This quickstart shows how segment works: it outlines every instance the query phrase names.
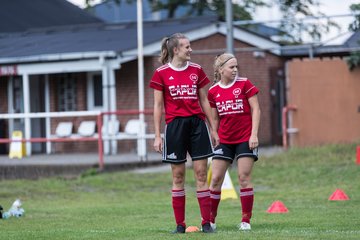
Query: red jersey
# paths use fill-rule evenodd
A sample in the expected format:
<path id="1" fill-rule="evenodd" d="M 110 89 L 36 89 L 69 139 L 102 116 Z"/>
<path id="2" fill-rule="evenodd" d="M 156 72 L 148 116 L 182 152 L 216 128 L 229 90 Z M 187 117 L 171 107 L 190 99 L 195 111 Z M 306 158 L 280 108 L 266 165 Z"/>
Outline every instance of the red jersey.
<path id="1" fill-rule="evenodd" d="M 252 125 L 251 108 L 248 99 L 258 93 L 259 91 L 248 79 L 237 77 L 230 85 L 226 86 L 223 85 L 219 82 L 214 85 L 209 89 L 208 96 L 210 106 L 217 109 L 220 121 L 219 126 L 218 133 L 221 143 L 230 144 L 234 144 L 249 141 L 251 133 Z"/>
<path id="2" fill-rule="evenodd" d="M 168 125 L 175 117 L 186 117 L 194 115 L 198 115 L 201 119 L 205 119 L 205 115 L 202 110 L 199 103 L 199 89 L 205 86 L 210 82 L 200 65 L 190 62 L 188 62 L 184 68 L 176 68 L 169 63 L 157 68 L 150 82 L 150 87 L 163 92 L 165 112 L 165 120 Z"/>

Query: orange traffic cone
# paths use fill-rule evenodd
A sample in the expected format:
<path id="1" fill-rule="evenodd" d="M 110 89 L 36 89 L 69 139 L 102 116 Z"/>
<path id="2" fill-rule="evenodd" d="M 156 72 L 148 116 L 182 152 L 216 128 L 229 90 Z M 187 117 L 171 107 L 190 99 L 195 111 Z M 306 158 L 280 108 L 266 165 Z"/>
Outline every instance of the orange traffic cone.
<path id="1" fill-rule="evenodd" d="M 357 146 L 356 151 L 356 162 L 359 166 L 360 164 L 360 146 Z"/>
<path id="2" fill-rule="evenodd" d="M 335 201 L 342 201 L 349 200 L 349 197 L 340 189 L 336 189 L 329 198 L 328 200 Z"/>
<path id="3" fill-rule="evenodd" d="M 186 228 L 186 232 L 197 232 L 201 230 L 196 226 L 190 226 Z"/>
<path id="4" fill-rule="evenodd" d="M 276 201 L 271 204 L 271 205 L 267 210 L 268 213 L 287 213 L 288 211 L 288 210 L 284 204 L 280 201 Z"/>

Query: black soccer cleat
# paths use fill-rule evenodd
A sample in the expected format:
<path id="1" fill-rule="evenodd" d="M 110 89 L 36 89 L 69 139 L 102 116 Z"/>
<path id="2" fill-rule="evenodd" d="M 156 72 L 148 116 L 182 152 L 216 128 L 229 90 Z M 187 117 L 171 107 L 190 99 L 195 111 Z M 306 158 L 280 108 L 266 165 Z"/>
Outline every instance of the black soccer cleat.
<path id="1" fill-rule="evenodd" d="M 177 225 L 176 229 L 173 231 L 171 232 L 174 234 L 180 234 L 185 233 L 185 227 L 182 225 Z"/>
<path id="2" fill-rule="evenodd" d="M 210 224 L 211 223 L 206 223 L 202 225 L 202 232 L 207 233 L 214 233 L 214 231 Z"/>

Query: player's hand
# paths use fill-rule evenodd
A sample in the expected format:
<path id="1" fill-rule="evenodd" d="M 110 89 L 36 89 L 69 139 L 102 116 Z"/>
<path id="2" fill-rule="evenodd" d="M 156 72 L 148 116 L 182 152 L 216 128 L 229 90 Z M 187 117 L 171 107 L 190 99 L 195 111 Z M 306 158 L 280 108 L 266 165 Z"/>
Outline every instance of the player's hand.
<path id="1" fill-rule="evenodd" d="M 249 141 L 249 148 L 252 150 L 258 147 L 259 146 L 258 137 L 256 136 L 251 135 Z"/>
<path id="2" fill-rule="evenodd" d="M 162 153 L 163 148 L 162 143 L 163 142 L 161 137 L 155 137 L 154 143 L 153 147 L 154 145 L 154 150 L 157 152 Z"/>
<path id="3" fill-rule="evenodd" d="M 211 133 L 212 143 L 214 148 L 218 146 L 220 143 L 220 139 L 217 132 L 215 131 L 211 131 Z"/>

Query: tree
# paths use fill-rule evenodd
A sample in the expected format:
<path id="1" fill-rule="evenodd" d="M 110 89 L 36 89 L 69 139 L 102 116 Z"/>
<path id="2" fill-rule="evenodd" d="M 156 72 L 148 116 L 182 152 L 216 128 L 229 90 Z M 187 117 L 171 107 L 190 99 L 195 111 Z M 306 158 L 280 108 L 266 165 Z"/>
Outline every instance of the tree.
<path id="1" fill-rule="evenodd" d="M 152 4 L 153 8 L 152 10 L 155 11 L 166 9 L 168 12 L 168 18 L 170 19 L 175 17 L 175 12 L 179 6 L 189 6 L 190 4 L 188 0 L 172 0 L 162 1 L 154 0 L 150 0 L 148 1 Z"/>
<path id="2" fill-rule="evenodd" d="M 322 35 L 330 31 L 331 28 L 339 26 L 335 22 L 325 18 L 325 21 L 321 21 L 314 16 L 326 16 L 320 12 L 313 12 L 312 7 L 319 5 L 319 0 L 237 0 L 233 0 L 232 6 L 233 10 L 233 20 L 252 20 L 256 9 L 264 7 L 277 7 L 283 16 L 278 26 L 277 26 L 283 34 L 282 41 L 288 43 L 302 43 L 305 34 L 306 34 L 316 41 L 320 41 Z M 208 11 L 215 12 L 221 22 L 225 20 L 225 0 L 148 0 L 153 7 L 153 11 L 164 10 L 168 10 L 168 18 L 174 18 L 176 10 L 180 7 L 188 7 L 189 9 L 186 15 L 192 15 L 194 14 L 199 16 L 203 15 Z M 136 0 L 102 0 L 102 2 L 110 1 L 114 1 L 119 4 L 123 1 L 130 2 L 136 2 Z M 312 16 L 314 21 L 310 22 L 304 22 L 302 18 Z M 89 7 L 94 0 L 84 0 Z"/>
<path id="3" fill-rule="evenodd" d="M 354 15 L 355 17 L 354 21 L 349 25 L 349 30 L 354 31 L 352 32 L 360 31 L 360 4 L 352 4 L 350 7 L 350 9 Z M 360 51 L 355 51 L 354 53 L 353 51 L 347 59 L 346 58 L 348 66 L 350 70 L 354 70 L 356 68 L 360 66 Z M 360 46 L 360 41 L 358 43 Z"/>
<path id="4" fill-rule="evenodd" d="M 128 3 L 131 3 L 137 0 L 101 0 L 101 2 L 108 2 L 113 1 L 117 4 L 120 5 L 122 1 L 124 1 Z M 92 8 L 90 7 L 94 4 L 95 0 L 84 0 L 86 8 Z"/>
<path id="5" fill-rule="evenodd" d="M 311 10 L 320 6 L 319 0 L 273 0 L 273 4 L 279 7 L 279 9 L 283 16 L 280 22 L 279 28 L 284 32 L 285 32 L 284 37 L 284 41 L 288 37 L 288 42 L 297 44 L 303 42 L 306 37 L 311 39 L 316 42 L 320 42 L 323 34 L 329 32 L 333 28 L 340 28 L 337 24 L 330 19 L 325 16 L 322 12 Z"/>
<path id="6" fill-rule="evenodd" d="M 189 11 L 187 12 L 187 16 L 195 14 L 195 15 L 200 16 L 204 15 L 206 11 L 210 11 L 216 13 L 220 22 L 225 20 L 225 0 L 149 0 L 153 7 L 153 11 L 163 10 L 164 9 L 168 10 L 168 18 L 174 18 L 176 9 L 180 7 L 189 6 Z M 267 5 L 261 0 L 246 0 L 244 5 L 237 4 L 233 3 L 234 20 L 248 20 L 252 19 L 250 12 L 258 7 Z"/>
<path id="7" fill-rule="evenodd" d="M 360 4 L 352 4 L 350 7 L 351 12 L 354 14 L 355 18 L 353 22 L 349 25 L 349 30 L 353 31 L 354 32 L 358 31 L 359 29 L 360 31 Z"/>
<path id="8" fill-rule="evenodd" d="M 281 41 L 288 44 L 291 43 L 297 44 L 302 42 L 307 35 L 315 41 L 320 41 L 323 34 L 329 32 L 331 28 L 338 28 L 338 25 L 334 22 L 327 18 L 319 19 L 325 15 L 320 12 L 314 12 L 312 7 L 319 6 L 319 0 L 242 0 L 235 3 L 233 1 L 233 20 L 252 20 L 257 8 L 267 7 L 278 8 L 283 16 L 281 21 L 277 26 L 282 34 Z M 169 9 L 169 5 L 162 2 L 172 2 L 171 9 L 168 16 L 170 18 L 174 17 L 173 13 L 179 6 L 191 6 L 191 10 L 189 14 L 197 13 L 197 15 L 203 15 L 206 10 L 216 12 L 219 20 L 224 22 L 225 18 L 225 0 L 204 0 L 174 1 L 170 0 L 166 1 L 162 0 L 150 0 L 153 4 L 154 10 Z M 312 17 L 312 21 L 304 22 L 302 19 Z"/>

